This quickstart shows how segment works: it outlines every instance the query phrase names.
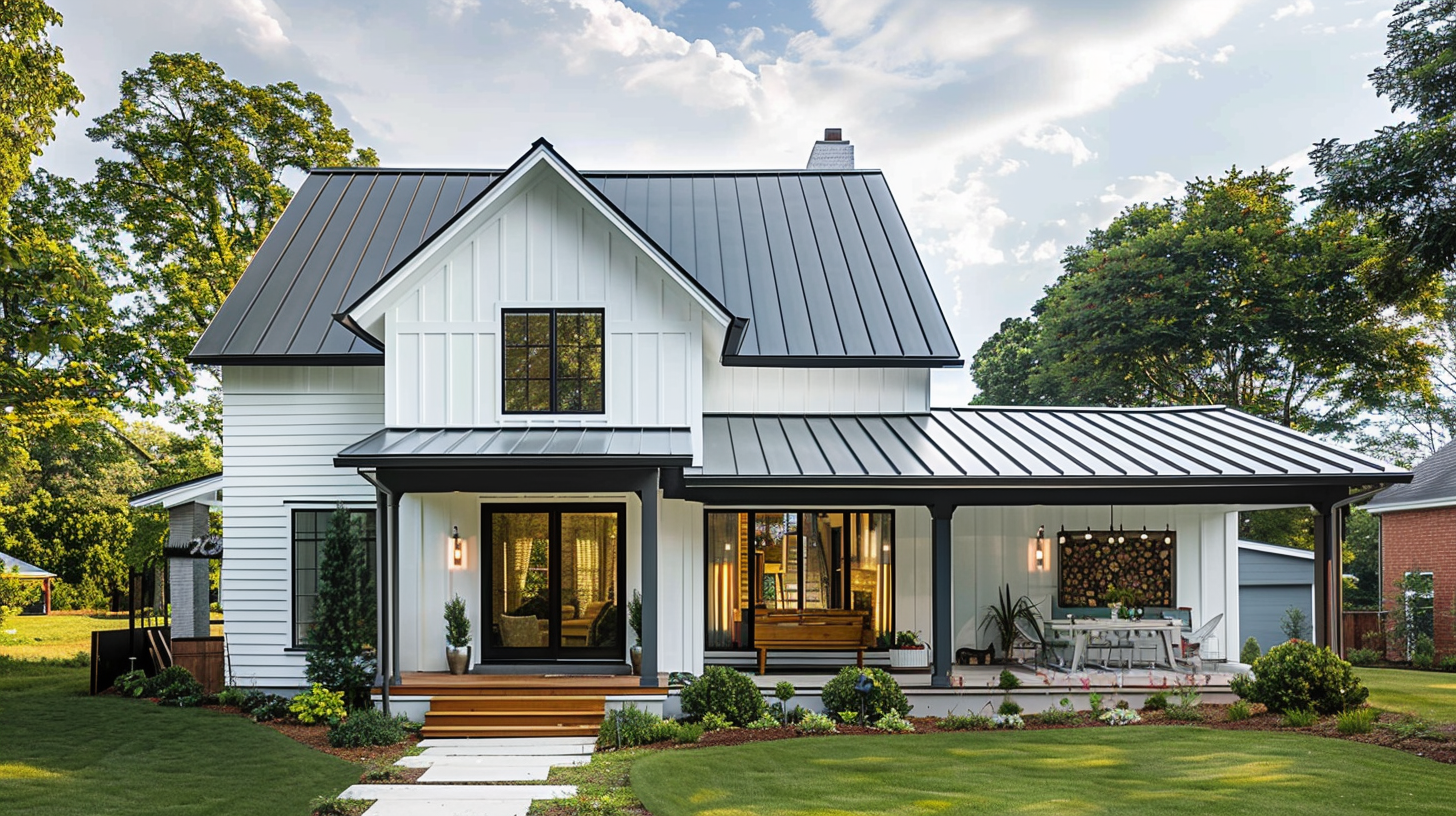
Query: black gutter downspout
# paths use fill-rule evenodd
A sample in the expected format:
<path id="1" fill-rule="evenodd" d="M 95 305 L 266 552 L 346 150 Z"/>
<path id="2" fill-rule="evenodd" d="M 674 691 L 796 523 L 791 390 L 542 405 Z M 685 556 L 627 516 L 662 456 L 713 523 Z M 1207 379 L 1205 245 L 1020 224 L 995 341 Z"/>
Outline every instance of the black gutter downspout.
<path id="1" fill-rule="evenodd" d="M 931 686 L 936 687 L 949 687 L 954 648 L 953 615 L 952 518 L 957 507 L 951 504 L 929 504 L 932 521 L 932 624 L 931 639 L 932 653 Z"/>
<path id="2" fill-rule="evenodd" d="M 387 541 L 390 528 L 390 512 L 389 501 L 393 493 L 376 479 L 372 473 L 360 470 L 358 474 L 376 488 L 375 590 L 376 594 L 376 680 L 381 690 L 381 708 L 386 717 L 391 716 L 391 677 L 386 668 L 390 649 L 387 587 L 388 587 Z"/>

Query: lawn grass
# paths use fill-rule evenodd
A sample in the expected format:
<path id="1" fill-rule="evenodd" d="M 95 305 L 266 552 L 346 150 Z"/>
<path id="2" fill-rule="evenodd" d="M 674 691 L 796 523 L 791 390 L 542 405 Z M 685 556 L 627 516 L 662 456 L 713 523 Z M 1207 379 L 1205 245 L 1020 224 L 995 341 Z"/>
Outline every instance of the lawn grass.
<path id="1" fill-rule="evenodd" d="M 81 816 L 121 814 L 304 816 L 313 797 L 335 794 L 357 780 L 360 768 L 346 761 L 310 749 L 278 733 L 240 717 L 199 709 L 162 708 L 144 701 L 86 695 L 88 671 L 84 664 L 65 666 L 0 658 L 0 811 L 9 816 Z"/>
<path id="2" fill-rule="evenodd" d="M 954 813 L 1175 814 L 1456 814 L 1456 768 L 1380 747 L 1303 735 L 1230 731 L 1188 727 L 1133 727 L 1054 730 L 1019 733 L 976 732 L 875 738 L 836 737 L 753 743 L 735 747 L 657 752 L 638 761 L 631 770 L 632 786 L 653 816 L 682 816 L 711 813 L 739 816 L 826 816 Z"/>
<path id="3" fill-rule="evenodd" d="M 1412 714 L 1435 722 L 1456 723 L 1456 674 L 1398 669 L 1356 668 L 1356 673 L 1370 690 L 1369 704 L 1386 710 Z"/>
<path id="4" fill-rule="evenodd" d="M 103 613 L 54 613 L 50 615 L 26 615 L 11 617 L 4 628 L 15 630 L 15 635 L 0 633 L 0 655 L 25 660 L 70 658 L 79 652 L 90 652 L 92 631 L 126 628 L 128 621 L 125 614 L 116 615 Z"/>

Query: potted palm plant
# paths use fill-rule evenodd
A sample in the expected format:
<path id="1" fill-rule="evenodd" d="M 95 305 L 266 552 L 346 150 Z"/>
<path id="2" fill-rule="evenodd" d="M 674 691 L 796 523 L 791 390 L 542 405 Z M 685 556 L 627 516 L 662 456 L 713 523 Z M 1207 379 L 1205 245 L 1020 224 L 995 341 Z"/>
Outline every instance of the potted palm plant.
<path id="1" fill-rule="evenodd" d="M 1008 663 L 1011 658 L 1011 646 L 1017 636 L 1016 622 L 1021 619 L 1038 629 L 1040 622 L 1036 604 L 1024 595 L 1012 601 L 1010 587 L 1008 583 L 1002 592 L 998 594 L 998 603 L 985 606 L 985 614 L 980 629 L 984 631 L 989 628 L 1000 642 L 1005 659 Z"/>
<path id="2" fill-rule="evenodd" d="M 642 650 L 641 646 L 642 608 L 641 595 L 640 591 L 634 590 L 633 595 L 628 605 L 628 623 L 634 635 L 634 644 L 630 649 L 630 656 L 633 676 L 638 676 L 641 672 L 641 660 Z"/>
<path id="3" fill-rule="evenodd" d="M 900 669 L 929 668 L 929 649 L 919 638 L 918 633 L 911 631 L 900 631 L 895 634 L 894 639 L 888 650 L 891 668 Z"/>
<path id="4" fill-rule="evenodd" d="M 464 600 L 458 594 L 445 604 L 446 639 L 447 643 L 446 653 L 449 670 L 452 675 L 460 675 L 468 670 L 471 658 L 471 625 Z"/>

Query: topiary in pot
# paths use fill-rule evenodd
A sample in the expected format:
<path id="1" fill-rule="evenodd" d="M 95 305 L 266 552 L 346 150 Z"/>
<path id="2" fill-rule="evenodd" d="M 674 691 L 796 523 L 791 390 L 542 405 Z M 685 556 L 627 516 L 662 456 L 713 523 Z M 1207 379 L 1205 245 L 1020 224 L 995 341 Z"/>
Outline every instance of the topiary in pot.
<path id="1" fill-rule="evenodd" d="M 711 666 L 706 668 L 701 676 L 681 691 L 681 700 L 684 713 L 687 717 L 700 718 L 710 713 L 721 715 L 740 728 L 756 720 L 766 712 L 767 705 L 752 679 L 732 668 L 720 666 Z"/>
<path id="2" fill-rule="evenodd" d="M 1327 648 L 1320 648 L 1306 641 L 1290 641 L 1274 647 L 1252 664 L 1252 676 L 1240 674 L 1231 680 L 1230 687 L 1239 696 L 1251 702 L 1262 703 L 1271 711 L 1278 713 L 1296 710 L 1312 710 L 1321 714 L 1333 714 L 1363 704 L 1368 696 L 1368 691 L 1353 672 L 1352 666 Z"/>
<path id="3" fill-rule="evenodd" d="M 868 720 L 873 723 L 892 710 L 902 716 L 908 715 L 911 707 L 904 693 L 892 675 L 878 668 L 859 668 L 850 666 L 842 669 L 837 676 L 825 683 L 821 691 L 821 698 L 825 709 L 832 712 L 849 711 L 860 712 L 861 697 L 854 687 L 862 673 L 870 677 L 874 688 L 865 700 L 865 713 Z"/>
<path id="4" fill-rule="evenodd" d="M 458 594 L 445 604 L 444 617 L 446 625 L 447 663 L 451 675 L 461 675 L 468 670 L 471 657 L 471 623 L 467 613 L 465 601 Z"/>

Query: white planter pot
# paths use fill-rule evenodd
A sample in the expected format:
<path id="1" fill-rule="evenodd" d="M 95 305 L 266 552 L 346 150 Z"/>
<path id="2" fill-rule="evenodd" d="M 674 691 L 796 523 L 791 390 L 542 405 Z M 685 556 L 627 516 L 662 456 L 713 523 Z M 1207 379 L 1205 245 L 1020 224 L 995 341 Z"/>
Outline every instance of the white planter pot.
<path id="1" fill-rule="evenodd" d="M 929 647 L 916 649 L 894 648 L 888 649 L 891 667 L 902 669 L 929 668 Z"/>

